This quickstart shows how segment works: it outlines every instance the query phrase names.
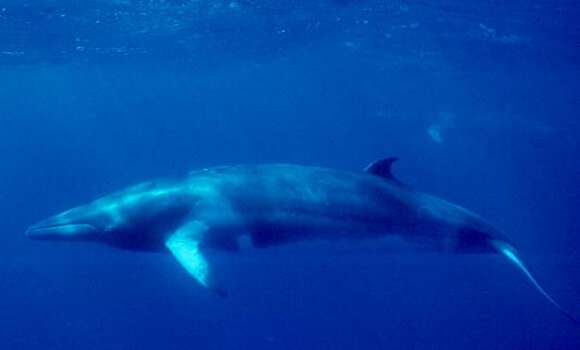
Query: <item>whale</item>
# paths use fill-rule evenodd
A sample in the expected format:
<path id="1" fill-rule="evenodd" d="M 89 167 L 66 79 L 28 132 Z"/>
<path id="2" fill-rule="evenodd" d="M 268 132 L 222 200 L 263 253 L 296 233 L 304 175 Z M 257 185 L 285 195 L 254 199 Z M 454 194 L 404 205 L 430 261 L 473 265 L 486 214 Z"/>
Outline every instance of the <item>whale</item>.
<path id="1" fill-rule="evenodd" d="M 416 190 L 393 176 L 392 168 L 397 158 L 390 157 L 375 161 L 358 173 L 321 167 L 286 164 L 235 165 L 208 168 L 192 171 L 180 177 L 160 179 L 139 184 L 66 211 L 31 226 L 25 232 L 30 239 L 97 242 L 126 250 L 170 253 L 200 285 L 220 296 L 228 296 L 228 291 L 216 274 L 207 255 L 213 250 L 239 252 L 244 243 L 256 249 L 307 241 L 345 242 L 379 240 L 388 237 L 397 237 L 413 246 L 427 247 L 434 251 L 451 254 L 464 253 L 498 254 L 506 258 L 526 277 L 540 294 L 561 313 L 576 324 L 578 320 L 555 301 L 538 282 L 521 258 L 517 249 L 501 231 L 472 211 L 432 195 Z"/>

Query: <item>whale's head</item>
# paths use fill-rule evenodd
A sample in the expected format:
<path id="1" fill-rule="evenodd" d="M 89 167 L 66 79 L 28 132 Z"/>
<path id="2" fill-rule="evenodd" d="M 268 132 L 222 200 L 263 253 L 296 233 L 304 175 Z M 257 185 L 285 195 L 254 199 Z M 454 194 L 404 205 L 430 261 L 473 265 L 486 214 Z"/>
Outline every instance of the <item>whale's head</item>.
<path id="1" fill-rule="evenodd" d="M 65 240 L 69 241 L 82 240 L 92 240 L 103 234 L 111 224 L 110 218 L 96 210 L 92 206 L 88 205 L 71 209 L 64 212 L 41 221 L 29 227 L 26 231 L 26 235 L 31 239 L 44 240 Z"/>
<path id="2" fill-rule="evenodd" d="M 106 196 L 89 203 L 66 211 L 31 226 L 27 229 L 26 234 L 29 238 L 39 240 L 80 241 L 92 241 L 108 244 L 122 249 L 137 250 L 158 251 L 168 234 L 172 233 L 185 219 L 191 210 L 191 206 L 180 191 L 147 184 L 141 184 L 122 192 Z"/>

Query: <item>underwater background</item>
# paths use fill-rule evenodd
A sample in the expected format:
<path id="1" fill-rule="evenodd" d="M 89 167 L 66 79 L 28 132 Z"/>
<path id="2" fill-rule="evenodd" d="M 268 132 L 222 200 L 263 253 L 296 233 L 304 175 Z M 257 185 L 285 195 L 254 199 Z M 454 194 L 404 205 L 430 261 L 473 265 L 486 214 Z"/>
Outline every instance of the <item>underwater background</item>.
<path id="1" fill-rule="evenodd" d="M 241 163 L 287 162 L 358 171 L 375 159 L 390 156 L 400 157 L 394 172 L 406 183 L 472 209 L 506 232 L 549 292 L 575 315 L 580 315 L 580 3 L 572 0 L 458 1 L 298 0 L 0 0 L 0 349 L 580 349 L 580 331 L 547 303 L 518 271 L 499 255 L 452 255 L 379 249 L 320 252 L 315 247 L 274 249 L 249 256 L 223 255 L 220 268 L 229 276 L 230 298 L 220 299 L 200 288 L 170 255 L 124 252 L 93 244 L 30 242 L 23 234 L 28 224 L 145 179 L 179 175 L 196 168 Z"/>

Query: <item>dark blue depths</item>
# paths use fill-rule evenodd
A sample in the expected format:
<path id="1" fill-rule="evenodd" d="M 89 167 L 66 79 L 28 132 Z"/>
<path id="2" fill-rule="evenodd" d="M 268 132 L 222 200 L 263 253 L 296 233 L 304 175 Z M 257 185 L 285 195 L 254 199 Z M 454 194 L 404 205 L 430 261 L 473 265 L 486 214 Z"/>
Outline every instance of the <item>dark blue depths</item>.
<path id="1" fill-rule="evenodd" d="M 0 349 L 440 349 L 580 349 L 580 332 L 546 303 L 517 271 L 497 255 L 438 255 L 397 247 L 335 248 L 293 246 L 238 256 L 223 254 L 216 259 L 232 293 L 225 301 L 200 289 L 169 255 L 122 252 L 91 244 L 41 243 L 28 241 L 22 234 L 27 225 L 52 214 L 139 181 L 160 176 L 179 175 L 191 169 L 219 164 L 285 162 L 325 166 L 356 171 L 381 156 L 398 155 L 397 176 L 412 186 L 457 202 L 483 215 L 508 234 L 548 290 L 576 315 L 580 315 L 580 221 L 579 66 L 580 11 L 575 1 L 513 1 L 507 5 L 493 1 L 388 2 L 376 1 L 168 1 L 94 0 L 85 2 L 40 0 L 0 5 L 0 213 Z"/>

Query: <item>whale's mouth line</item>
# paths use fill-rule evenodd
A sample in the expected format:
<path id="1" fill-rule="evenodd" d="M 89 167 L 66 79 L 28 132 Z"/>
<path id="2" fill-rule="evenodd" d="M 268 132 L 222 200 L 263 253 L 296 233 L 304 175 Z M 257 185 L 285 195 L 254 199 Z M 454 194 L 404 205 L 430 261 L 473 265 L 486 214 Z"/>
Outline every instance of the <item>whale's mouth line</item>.
<path id="1" fill-rule="evenodd" d="M 27 229 L 25 233 L 28 237 L 36 239 L 49 239 L 63 237 L 61 238 L 70 237 L 98 232 L 98 229 L 94 226 L 90 224 L 85 223 L 81 224 L 43 224 L 41 223 L 36 225 L 31 226 Z"/>

